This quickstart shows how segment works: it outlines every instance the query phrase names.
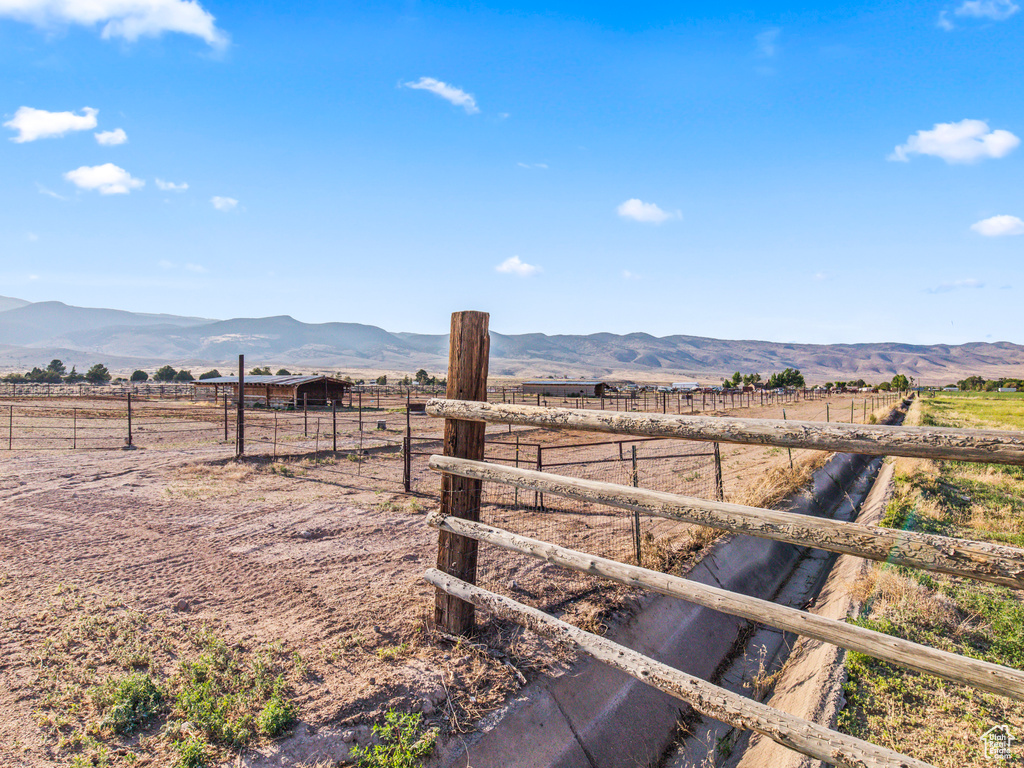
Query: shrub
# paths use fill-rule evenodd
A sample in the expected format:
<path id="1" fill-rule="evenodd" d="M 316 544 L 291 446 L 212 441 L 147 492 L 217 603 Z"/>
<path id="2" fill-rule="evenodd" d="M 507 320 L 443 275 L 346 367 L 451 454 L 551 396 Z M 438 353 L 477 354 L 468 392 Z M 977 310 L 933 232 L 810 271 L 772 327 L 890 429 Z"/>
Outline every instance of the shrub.
<path id="1" fill-rule="evenodd" d="M 257 726 L 260 733 L 272 737 L 277 736 L 284 732 L 295 719 L 296 711 L 293 704 L 284 700 L 279 692 L 275 691 L 260 713 L 257 719 Z"/>
<path id="2" fill-rule="evenodd" d="M 164 695 L 147 673 L 137 673 L 117 681 L 110 681 L 93 691 L 93 698 L 98 708 L 105 713 L 103 725 L 111 727 L 117 734 L 130 734 L 142 727 L 164 708 Z"/>
<path id="3" fill-rule="evenodd" d="M 177 372 L 171 365 L 165 365 L 157 370 L 154 375 L 154 380 L 160 382 L 169 382 L 173 380 Z"/>
<path id="4" fill-rule="evenodd" d="M 194 380 L 194 378 L 190 371 L 184 369 L 177 372 L 173 378 L 173 381 L 181 383 L 185 382 L 189 382 Z"/>
<path id="5" fill-rule="evenodd" d="M 148 380 L 149 376 L 145 371 L 140 370 L 136 370 L 131 374 L 130 381 L 135 382 L 144 382 Z"/>

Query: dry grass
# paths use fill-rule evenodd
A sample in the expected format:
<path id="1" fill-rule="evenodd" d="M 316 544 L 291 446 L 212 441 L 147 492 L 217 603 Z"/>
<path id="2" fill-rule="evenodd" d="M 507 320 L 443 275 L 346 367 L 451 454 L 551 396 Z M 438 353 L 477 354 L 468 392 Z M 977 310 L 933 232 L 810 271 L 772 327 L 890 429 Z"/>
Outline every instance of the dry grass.
<path id="1" fill-rule="evenodd" d="M 824 466 L 833 454 L 825 452 L 815 452 L 796 457 L 791 468 L 788 459 L 783 459 L 775 463 L 756 480 L 729 501 L 752 507 L 771 508 L 787 497 L 810 486 L 814 472 Z"/>
<path id="2" fill-rule="evenodd" d="M 944 768 L 982 767 L 994 764 L 983 756 L 981 735 L 994 726 L 1006 724 L 1016 736 L 1024 729 L 1024 704 L 852 653 L 847 654 L 846 709 L 840 714 L 840 730 Z M 865 601 L 861 625 L 930 646 L 1016 668 L 1024 668 L 1024 601 L 1019 593 L 999 586 L 884 565 L 877 565 L 853 590 L 854 597 Z M 981 540 L 1024 544 L 1024 472 L 1017 468 L 900 458 L 896 462 L 896 487 L 881 524 L 888 526 Z M 908 424 L 935 424 L 934 399 L 914 402 L 907 419 Z M 966 419 L 958 425 L 991 426 L 983 420 Z"/>

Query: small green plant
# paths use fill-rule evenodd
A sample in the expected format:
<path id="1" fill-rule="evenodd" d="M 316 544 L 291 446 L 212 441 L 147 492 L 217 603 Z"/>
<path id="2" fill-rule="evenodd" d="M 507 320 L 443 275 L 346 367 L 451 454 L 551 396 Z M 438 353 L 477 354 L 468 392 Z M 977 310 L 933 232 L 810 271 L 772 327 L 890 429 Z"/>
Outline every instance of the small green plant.
<path id="1" fill-rule="evenodd" d="M 373 726 L 373 732 L 382 742 L 376 746 L 354 748 L 351 754 L 357 761 L 359 768 L 416 768 L 434 749 L 436 735 L 434 731 L 423 731 L 420 713 L 406 714 L 390 710 L 385 714 L 385 724 Z"/>
<path id="2" fill-rule="evenodd" d="M 393 661 L 398 659 L 405 655 L 409 649 L 409 643 L 401 643 L 401 645 L 384 647 L 377 650 L 376 654 L 381 661 Z"/>
<path id="3" fill-rule="evenodd" d="M 257 719 L 257 727 L 262 734 L 272 737 L 276 737 L 282 733 L 294 722 L 296 714 L 295 706 L 290 702 L 285 701 L 279 692 L 275 692 L 267 702 Z"/>
<path id="4" fill-rule="evenodd" d="M 206 743 L 199 737 L 193 736 L 173 743 L 178 755 L 174 764 L 174 768 L 207 768 L 209 757 Z"/>
<path id="5" fill-rule="evenodd" d="M 110 680 L 93 690 L 93 698 L 99 710 L 105 714 L 102 726 L 109 727 L 117 734 L 130 734 L 143 727 L 157 714 L 164 709 L 164 695 L 148 674 L 136 673 L 117 681 Z"/>

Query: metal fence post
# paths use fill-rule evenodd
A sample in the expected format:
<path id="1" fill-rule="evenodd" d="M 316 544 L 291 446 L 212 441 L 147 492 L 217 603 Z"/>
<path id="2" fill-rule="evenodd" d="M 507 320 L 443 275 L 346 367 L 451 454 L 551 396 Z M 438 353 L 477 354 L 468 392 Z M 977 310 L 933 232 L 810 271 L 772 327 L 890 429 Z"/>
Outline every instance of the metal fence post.
<path id="1" fill-rule="evenodd" d="M 132 420 L 132 401 L 130 390 L 127 394 L 127 445 L 129 448 L 133 447 Z"/>
<path id="2" fill-rule="evenodd" d="M 714 455 L 715 475 L 715 487 L 717 500 L 724 501 L 724 487 L 722 467 L 719 442 L 713 444 Z"/>
<path id="3" fill-rule="evenodd" d="M 337 403 L 335 399 L 332 399 L 332 450 L 337 453 L 337 423 L 336 419 L 337 413 Z"/>
<path id="4" fill-rule="evenodd" d="M 634 510 L 632 522 L 635 556 L 638 567 L 642 565 L 641 545 L 640 522 L 639 511 Z M 637 457 L 637 448 L 635 444 L 631 446 L 632 469 L 631 478 L 633 487 L 639 487 L 639 483 Z"/>
<path id="5" fill-rule="evenodd" d="M 238 377 L 236 424 L 236 458 L 243 457 L 244 451 L 244 355 L 240 354 L 239 357 L 238 368 L 239 372 Z"/>

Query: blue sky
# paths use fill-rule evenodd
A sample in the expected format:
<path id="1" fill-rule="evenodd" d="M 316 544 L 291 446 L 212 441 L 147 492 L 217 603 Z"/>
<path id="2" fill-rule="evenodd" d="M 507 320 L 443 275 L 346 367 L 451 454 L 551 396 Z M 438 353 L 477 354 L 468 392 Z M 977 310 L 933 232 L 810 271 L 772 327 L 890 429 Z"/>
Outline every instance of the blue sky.
<path id="1" fill-rule="evenodd" d="M 509 333 L 643 332 L 811 342 L 1023 342 L 1024 235 L 1024 99 L 1024 15 L 1013 0 L 824 5 L 593 4 L 253 2 L 154 0 L 0 0 L 0 294 L 35 300 L 223 318 L 288 314 L 306 322 L 361 321 L 396 331 L 445 332 L 451 310 L 489 310 L 492 329 Z"/>

